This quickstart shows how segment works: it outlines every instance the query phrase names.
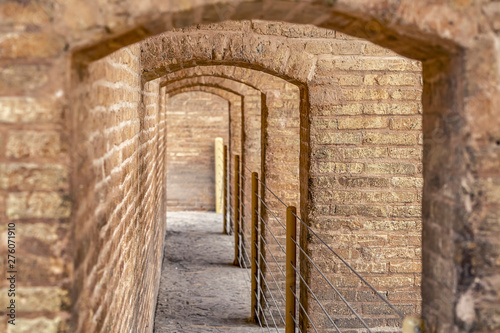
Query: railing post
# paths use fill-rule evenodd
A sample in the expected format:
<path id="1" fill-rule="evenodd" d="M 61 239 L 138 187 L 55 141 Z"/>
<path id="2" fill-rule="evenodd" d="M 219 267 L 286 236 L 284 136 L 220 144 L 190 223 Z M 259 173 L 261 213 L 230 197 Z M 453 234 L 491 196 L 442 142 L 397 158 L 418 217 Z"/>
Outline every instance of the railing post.
<path id="1" fill-rule="evenodd" d="M 240 198 L 239 200 L 240 192 L 240 156 L 236 154 L 235 159 L 235 163 L 234 176 L 235 174 L 234 183 L 234 224 L 235 246 L 235 258 L 233 264 L 239 267 L 239 255 L 240 257 L 239 248 L 239 230 Z"/>
<path id="2" fill-rule="evenodd" d="M 219 138 L 215 138 L 214 148 L 215 160 L 215 209 L 216 213 L 222 213 L 223 195 L 223 138 L 217 137 Z"/>
<path id="3" fill-rule="evenodd" d="M 265 239 L 265 228 L 261 221 L 264 221 L 264 214 L 265 210 L 261 209 L 258 213 L 259 225 L 260 223 L 259 237 L 258 235 L 259 240 L 258 245 L 259 243 L 258 259 L 259 263 L 258 274 L 259 281 L 258 284 L 259 294 L 258 305 L 259 309 L 258 314 L 258 318 L 261 324 L 265 321 L 265 316 L 263 310 L 265 306 L 264 281 L 264 272 L 266 272 L 266 266 L 264 261 L 262 257 L 265 255 L 265 245 L 263 240 Z M 260 189 L 260 197 L 259 201 L 265 198 L 264 191 L 265 193 L 264 186 L 261 182 Z M 262 209 L 262 203 L 261 206 Z"/>
<path id="4" fill-rule="evenodd" d="M 286 212 L 286 302 L 285 325 L 285 333 L 295 333 L 296 309 L 295 295 L 296 293 L 296 273 L 294 267 L 296 268 L 296 225 L 296 208 L 292 206 L 288 206 Z"/>
<path id="5" fill-rule="evenodd" d="M 258 258 L 258 196 L 258 175 L 255 171 L 252 174 L 252 179 L 251 183 L 252 187 L 251 198 L 251 227 L 251 246 L 252 244 L 251 253 L 251 289 L 252 293 L 251 298 L 251 312 L 253 320 L 256 322 L 259 320 L 258 315 L 258 304 L 257 306 L 258 298 L 258 284 L 257 286 L 258 276 L 257 266 Z"/>
<path id="6" fill-rule="evenodd" d="M 228 204 L 227 195 L 227 168 L 228 170 L 227 163 L 227 145 L 224 145 L 223 152 L 223 205 L 223 234 L 228 234 L 227 229 L 227 202 Z"/>

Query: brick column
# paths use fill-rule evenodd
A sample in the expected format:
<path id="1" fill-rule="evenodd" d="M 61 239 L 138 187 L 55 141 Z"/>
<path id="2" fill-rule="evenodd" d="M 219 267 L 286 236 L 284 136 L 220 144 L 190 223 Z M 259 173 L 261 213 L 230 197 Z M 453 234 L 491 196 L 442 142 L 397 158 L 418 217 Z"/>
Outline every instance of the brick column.
<path id="1" fill-rule="evenodd" d="M 15 222 L 16 292 L 15 301 L 17 313 L 15 326 L 8 325 L 5 314 L 0 324 L 0 331 L 12 332 L 12 329 L 26 331 L 61 332 L 68 330 L 66 323 L 70 315 L 68 311 L 71 304 L 69 294 L 72 284 L 73 256 L 71 244 L 72 229 L 69 222 L 72 211 L 70 184 L 70 136 L 68 130 L 67 98 L 68 94 L 65 70 L 70 67 L 64 56 L 60 57 L 64 47 L 64 39 L 60 36 L 50 33 L 15 32 L 0 41 L 0 161 L 0 249 L 5 255 L 7 247 L 7 225 Z M 7 280 L 3 277 L 0 282 L 0 291 L 2 298 L 7 295 Z M 8 264 L 4 255 L 1 260 Z M 23 58 L 22 62 L 13 59 Z"/>

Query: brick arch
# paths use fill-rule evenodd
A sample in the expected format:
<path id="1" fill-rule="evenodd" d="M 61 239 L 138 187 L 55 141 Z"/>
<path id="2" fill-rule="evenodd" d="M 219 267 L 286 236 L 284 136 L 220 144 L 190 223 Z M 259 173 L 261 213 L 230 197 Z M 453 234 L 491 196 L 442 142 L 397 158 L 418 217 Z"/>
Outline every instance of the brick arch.
<path id="1" fill-rule="evenodd" d="M 77 51 L 77 61 L 92 61 L 108 54 L 122 47 L 162 32 L 202 24 L 232 20 L 236 21 L 256 19 L 271 21 L 277 20 L 298 24 L 309 24 L 339 31 L 375 42 L 410 57 L 414 57 L 422 60 L 457 51 L 456 45 L 468 45 L 480 29 L 474 19 L 474 15 L 484 18 L 480 3 L 465 4 L 454 7 L 444 4 L 437 4 L 429 0 L 417 3 L 403 2 L 392 4 L 382 0 L 371 1 L 363 0 L 356 1 L 342 0 L 333 2 L 325 1 L 301 1 L 297 2 L 285 1 L 234 1 L 229 4 L 222 1 L 215 1 L 209 4 L 195 3 L 142 4 L 131 0 L 128 8 L 135 8 L 132 10 L 110 6 L 98 13 L 99 19 L 108 21 L 108 25 L 99 29 L 74 28 L 71 43 Z M 90 1 L 83 9 L 89 11 L 91 7 L 98 8 Z M 122 16 L 128 16 L 128 21 L 121 20 Z M 456 25 L 456 29 L 448 29 L 452 25 Z"/>
<path id="2" fill-rule="evenodd" d="M 279 174 L 283 175 L 283 170 L 276 166 L 276 153 L 281 154 L 282 161 L 289 161 L 290 165 L 299 166 L 299 151 L 295 149 L 285 149 L 275 142 L 283 133 L 284 128 L 269 125 L 265 126 L 262 130 L 267 139 L 261 143 L 260 132 L 261 114 L 265 123 L 274 123 L 278 114 L 283 115 L 288 118 L 287 125 L 298 138 L 299 134 L 299 129 L 298 89 L 294 92 L 286 91 L 293 89 L 291 85 L 284 82 L 280 79 L 275 79 L 266 74 L 242 68 L 220 67 L 201 67 L 199 71 L 183 70 L 162 78 L 161 85 L 168 83 L 172 85 L 188 82 L 219 82 L 228 81 L 237 82 L 239 92 L 248 96 L 248 90 L 258 89 L 262 94 L 261 101 L 254 100 L 256 96 L 252 97 L 252 101 L 245 107 L 249 117 L 246 121 L 254 126 L 247 130 L 246 136 L 249 141 L 248 155 L 259 159 L 262 153 L 262 162 L 255 160 L 249 160 L 248 167 L 258 171 L 263 175 L 266 182 L 274 191 L 283 197 L 290 197 L 294 195 L 288 190 L 279 189 Z M 289 94 L 284 105 L 277 105 L 274 94 L 280 91 Z M 292 172 L 290 180 L 299 189 L 299 179 L 295 179 Z M 273 83 L 267 87 L 263 82 Z M 289 109 L 288 113 L 283 114 L 285 108 Z M 227 71 L 232 71 L 232 75 L 227 75 Z M 308 152 L 301 152 L 304 156 Z M 263 151 L 259 152 L 262 145 Z M 261 170 L 261 165 L 266 168 Z M 261 106 L 266 108 L 261 110 Z M 308 141 L 304 137 L 303 141 Z"/>
<path id="3" fill-rule="evenodd" d="M 299 103 L 299 98 L 308 94 L 303 90 L 277 77 L 264 73 L 242 67 L 232 66 L 201 66 L 194 68 L 181 69 L 163 77 L 160 84 L 169 83 L 173 84 L 179 81 L 189 80 L 204 81 L 207 76 L 221 80 L 225 79 L 236 81 L 262 92 L 262 101 L 264 109 L 257 111 L 265 117 L 264 123 L 270 123 L 275 125 L 267 125 L 264 129 L 268 138 L 263 143 L 263 162 L 269 170 L 262 171 L 266 176 L 266 182 L 276 193 L 283 197 L 293 197 L 289 190 L 279 189 L 279 176 L 270 171 L 274 169 L 281 171 L 282 177 L 284 171 L 275 167 L 276 161 L 276 156 L 269 155 L 267 151 L 274 151 L 273 155 L 279 154 L 283 161 L 289 161 L 290 165 L 299 165 L 299 154 L 306 160 L 309 153 L 307 149 L 308 120 L 299 116 L 307 113 L 299 111 L 305 106 L 303 97 Z M 285 126 L 291 130 L 287 135 L 295 135 L 304 145 L 300 147 L 300 151 L 290 147 L 284 151 L 280 144 L 274 142 L 279 136 L 285 134 Z M 286 125 L 278 126 L 276 121 L 280 117 L 286 117 Z M 301 195 L 307 195 L 307 185 L 302 184 Z M 303 181 L 308 178 L 305 173 L 298 177 Z M 291 182 L 299 188 L 299 178 Z M 305 213 L 307 208 L 301 207 Z M 299 131 L 300 126 L 304 131 Z M 250 167 L 256 163 L 250 163 Z M 256 137 L 253 141 L 258 142 Z"/>
<path id="4" fill-rule="evenodd" d="M 262 93 L 258 90 L 248 85 L 234 79 L 212 76 L 203 76 L 199 77 L 185 77 L 181 79 L 173 81 L 164 80 L 160 84 L 170 90 L 182 87 L 199 85 L 216 87 L 237 94 L 242 97 L 242 108 L 240 114 L 233 114 L 235 120 L 232 129 L 234 142 L 241 143 L 239 146 L 230 151 L 231 157 L 239 153 L 242 157 L 242 161 L 248 164 L 252 169 L 261 171 L 261 141 L 260 128 L 245 128 L 243 124 L 251 124 L 260 123 Z"/>
<path id="5" fill-rule="evenodd" d="M 191 84 L 181 84 L 174 87 L 168 85 L 162 86 L 162 94 L 165 94 L 169 97 L 185 92 L 200 91 L 208 92 L 227 100 L 229 105 L 230 122 L 234 122 L 234 126 L 230 124 L 231 139 L 228 148 L 231 152 L 231 142 L 241 142 L 241 112 L 243 104 L 244 104 L 243 95 L 229 88 L 215 84 L 203 83 L 205 84 L 197 83 Z M 241 154 L 240 148 L 241 146 L 236 145 L 237 153 Z"/>
<path id="6" fill-rule="evenodd" d="M 307 205 L 307 200 L 300 200 L 298 195 L 300 187 L 298 170 L 302 169 L 299 164 L 299 152 L 295 143 L 291 146 L 286 140 L 299 142 L 299 93 L 298 89 L 278 78 L 273 78 L 266 74 L 244 68 L 240 69 L 220 66 L 201 67 L 199 71 L 187 70 L 181 70 L 170 75 L 162 78 L 161 85 L 168 84 L 169 89 L 198 84 L 226 86 L 244 95 L 245 108 L 243 118 L 243 129 L 242 162 L 246 165 L 240 169 L 246 181 L 242 180 L 242 185 L 245 193 L 251 193 L 251 185 L 249 181 L 252 171 L 257 171 L 260 177 L 269 189 L 286 200 L 288 204 L 299 207 L 299 203 L 304 201 Z M 265 199 L 269 208 L 284 222 L 285 218 L 283 207 L 269 192 L 262 189 L 260 196 Z M 243 217 L 242 221 L 247 253 L 250 253 L 250 233 L 251 227 L 247 226 L 250 203 L 248 196 L 243 196 L 242 200 L 247 208 L 242 210 Z M 278 237 L 283 237 L 283 230 L 268 211 L 263 209 L 263 219 L 269 229 Z M 272 247 L 271 237 L 265 228 L 264 239 Z M 279 254 L 274 254 L 278 261 L 283 264 L 285 259 Z M 266 277 L 271 278 L 266 267 L 263 273 Z M 258 96 L 250 96 L 255 91 L 259 92 Z M 287 125 L 279 125 L 279 118 Z M 285 181 L 288 186 L 281 186 Z M 233 71 L 233 76 L 227 73 Z M 302 138 L 306 143 L 308 138 Z M 275 95 L 281 96 L 278 100 Z"/>

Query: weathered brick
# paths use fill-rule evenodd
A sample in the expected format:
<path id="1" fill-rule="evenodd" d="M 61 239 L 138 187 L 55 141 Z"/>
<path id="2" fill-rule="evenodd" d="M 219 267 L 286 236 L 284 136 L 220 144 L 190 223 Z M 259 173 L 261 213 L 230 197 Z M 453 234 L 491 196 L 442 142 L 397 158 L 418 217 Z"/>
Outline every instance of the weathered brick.
<path id="1" fill-rule="evenodd" d="M 385 277 L 367 277 L 367 281 L 371 284 L 376 288 L 399 288 L 412 286 L 414 283 L 413 277 L 409 276 L 389 276 Z"/>
<path id="2" fill-rule="evenodd" d="M 363 54 L 368 55 L 382 55 L 395 56 L 399 56 L 395 52 L 391 50 L 375 44 L 368 42 L 367 42 L 363 50 Z"/>
<path id="3" fill-rule="evenodd" d="M 363 177 L 339 177 L 338 180 L 339 184 L 343 186 L 354 187 L 388 187 L 389 185 L 389 180 L 386 178 Z"/>
<path id="4" fill-rule="evenodd" d="M 29 192 L 13 192 L 8 195 L 7 202 L 7 216 L 12 219 L 25 218 L 69 218 L 71 211 L 71 204 L 68 198 L 66 198 L 57 193 L 49 192 L 46 193 L 42 192 L 27 193 Z"/>
<path id="5" fill-rule="evenodd" d="M 324 173 L 349 173 L 349 174 L 362 172 L 363 170 L 364 165 L 361 163 L 349 163 L 327 162 L 318 162 L 318 166 L 319 172 Z"/>
<path id="6" fill-rule="evenodd" d="M 4 97 L 0 99 L 0 122 L 10 123 L 45 122 L 57 121 L 61 119 L 62 111 L 52 102 L 45 100 L 41 100 L 25 97 Z"/>
<path id="7" fill-rule="evenodd" d="M 311 106 L 311 114 L 320 116 L 343 115 L 358 115 L 362 114 L 363 110 L 363 104 L 347 104 L 343 105 L 320 106 L 322 107 L 316 106 Z"/>
<path id="8" fill-rule="evenodd" d="M 400 104 L 378 103 L 376 104 L 365 104 L 363 113 L 368 114 L 388 114 L 388 115 L 392 114 L 396 115 L 403 114 L 403 115 L 410 114 L 419 114 L 419 105 L 415 104 L 402 103 Z"/>
<path id="9" fill-rule="evenodd" d="M 320 59 L 317 64 L 317 71 L 315 72 L 325 75 L 329 74 L 336 70 L 351 71 L 374 71 L 378 70 L 385 71 L 421 71 L 420 62 L 407 59 L 403 59 L 399 57 L 389 58 L 370 57 L 360 58 L 336 57 L 332 59 Z"/>
<path id="10" fill-rule="evenodd" d="M 357 133 L 337 132 L 331 133 L 327 132 L 327 133 L 322 132 L 315 135 L 318 144 L 360 144 L 362 139 L 361 133 Z"/>
<path id="11" fill-rule="evenodd" d="M 41 3 L 33 2 L 26 4 L 27 3 L 8 2 L 0 3 L 0 16 L 3 24 L 30 25 L 48 24 L 54 16 L 54 10 L 50 4 L 51 3 Z"/>
<path id="12" fill-rule="evenodd" d="M 337 120 L 335 119 L 314 119 L 311 124 L 312 129 L 313 128 L 320 129 L 337 129 Z"/>
<path id="13" fill-rule="evenodd" d="M 402 221 L 390 221 L 384 220 L 382 221 L 366 221 L 363 225 L 364 229 L 372 230 L 395 231 L 402 230 L 407 231 L 414 230 L 420 231 L 421 227 L 421 222 L 404 220 Z"/>
<path id="14" fill-rule="evenodd" d="M 421 160 L 422 158 L 422 152 L 423 154 L 422 148 L 402 148 L 398 147 L 392 148 L 393 147 L 389 148 L 389 153 L 390 157 L 400 159 L 414 159 Z"/>
<path id="15" fill-rule="evenodd" d="M 422 96 L 421 92 L 417 90 L 411 90 L 397 89 L 397 90 L 391 93 L 391 98 L 397 100 L 413 100 L 417 101 L 421 100 L 421 96 Z"/>
<path id="16" fill-rule="evenodd" d="M 390 216 L 395 217 L 407 217 L 411 218 L 420 217 L 422 216 L 422 210 L 421 206 L 393 206 L 391 212 Z"/>
<path id="17" fill-rule="evenodd" d="M 371 129 L 386 128 L 388 125 L 388 119 L 381 117 L 368 117 L 364 118 L 346 118 L 338 119 L 338 129 Z"/>
<path id="18" fill-rule="evenodd" d="M 361 147 L 359 148 L 342 148 L 341 150 L 345 158 L 350 159 L 356 159 L 377 158 L 381 158 L 388 157 L 388 151 L 386 147 L 375 147 L 365 148 Z"/>
<path id="19" fill-rule="evenodd" d="M 417 135 L 413 134 L 405 133 L 387 133 L 369 132 L 364 135 L 363 139 L 363 143 L 370 144 L 380 144 L 401 145 L 415 145 L 417 141 Z"/>
<path id="20" fill-rule="evenodd" d="M 365 172 L 371 174 L 415 174 L 416 170 L 415 165 L 411 164 L 395 163 L 367 163 L 365 167 Z"/>
<path id="21" fill-rule="evenodd" d="M 58 287 L 24 287 L 19 289 L 18 294 L 19 306 L 22 307 L 23 311 L 32 312 L 47 311 L 51 311 L 55 312 L 67 309 L 70 303 L 69 294 L 67 290 L 64 290 Z"/>
<path id="22" fill-rule="evenodd" d="M 49 78 L 47 72 L 48 70 L 48 66 L 43 64 L 17 64 L 4 67 L 0 67 L 0 90 L 17 89 L 25 91 L 26 90 L 32 90 L 40 88 L 48 82 Z"/>
<path id="23" fill-rule="evenodd" d="M 13 164 L 0 164 L 0 188 L 19 191 L 34 190 L 56 190 L 68 188 L 68 170 L 62 166 L 58 165 L 42 165 L 19 163 Z"/>
<path id="24" fill-rule="evenodd" d="M 61 141 L 60 133 L 53 131 L 43 131 L 39 132 L 35 131 L 11 131 L 7 139 L 7 147 L 6 154 L 8 157 L 19 158 L 33 158 L 37 157 L 48 158 L 54 158 L 60 156 L 63 150 L 63 145 Z"/>
<path id="25" fill-rule="evenodd" d="M 337 55 L 350 55 L 359 54 L 361 53 L 364 46 L 365 45 L 361 42 L 356 41 L 351 38 L 352 39 L 348 42 L 342 41 L 332 41 L 332 54 Z"/>
<path id="26" fill-rule="evenodd" d="M 336 160 L 343 160 L 343 156 L 344 156 L 342 151 L 340 148 L 336 148 L 328 147 L 321 146 L 316 149 L 313 150 L 312 154 L 315 158 L 319 160 L 323 159 Z"/>
<path id="27" fill-rule="evenodd" d="M 394 273 L 418 273 L 422 271 L 422 264 L 419 262 L 391 262 L 389 268 L 390 271 Z"/>
<path id="28" fill-rule="evenodd" d="M 353 265 L 355 270 L 359 273 L 374 273 L 378 274 L 387 273 L 388 269 L 387 268 L 387 264 L 385 263 L 355 263 L 357 264 Z M 349 273 L 353 272 L 344 264 L 340 262 L 337 266 L 336 271 L 344 273 Z M 364 245 L 369 245 L 365 243 Z"/>
<path id="29" fill-rule="evenodd" d="M 333 50 L 332 49 L 331 43 L 325 40 L 312 40 L 314 41 L 310 41 L 305 44 L 305 51 L 312 54 L 320 54 L 329 53 Z"/>
<path id="30" fill-rule="evenodd" d="M 44 58 L 58 55 L 64 48 L 66 44 L 63 37 L 59 35 L 43 33 L 7 33 L 0 37 L 0 57 L 5 58 L 23 58 L 27 57 L 32 58 Z"/>
<path id="31" fill-rule="evenodd" d="M 396 130 L 421 130 L 422 128 L 422 119 L 420 118 L 394 118 L 390 120 L 390 128 Z"/>
<path id="32" fill-rule="evenodd" d="M 388 203 L 408 203 L 415 202 L 416 198 L 416 194 L 409 192 L 382 192 L 377 191 L 377 192 L 365 192 L 365 198 L 367 202 L 372 202 L 377 203 L 375 202 Z"/>
<path id="33" fill-rule="evenodd" d="M 379 75 L 375 74 L 365 75 L 364 80 L 364 85 L 372 85 L 376 84 L 383 85 L 404 86 L 417 84 L 417 78 L 415 74 L 408 74 L 380 74 Z"/>
<path id="34" fill-rule="evenodd" d="M 389 98 L 389 94 L 386 90 L 380 89 L 351 89 L 344 92 L 344 96 L 347 101 L 351 101 L 372 100 L 383 100 Z"/>
<path id="35" fill-rule="evenodd" d="M 358 86 L 363 84 L 363 77 L 360 75 L 339 75 L 336 77 L 340 86 Z"/>
<path id="36" fill-rule="evenodd" d="M 391 183 L 394 187 L 403 188 L 422 188 L 423 186 L 423 178 L 413 177 L 394 177 L 391 179 Z"/>
<path id="37" fill-rule="evenodd" d="M 63 331 L 65 325 L 62 318 L 57 317 L 55 318 L 38 317 L 36 318 L 25 318 L 16 323 L 16 325 L 8 325 L 7 333 L 27 333 L 36 332 L 53 333 L 57 333 Z"/>
<path id="38" fill-rule="evenodd" d="M 363 206 L 355 205 L 335 205 L 335 215 L 339 215 L 348 216 L 355 215 L 373 217 L 382 217 L 387 216 L 388 212 L 386 206 L 371 206 L 361 205 Z"/>

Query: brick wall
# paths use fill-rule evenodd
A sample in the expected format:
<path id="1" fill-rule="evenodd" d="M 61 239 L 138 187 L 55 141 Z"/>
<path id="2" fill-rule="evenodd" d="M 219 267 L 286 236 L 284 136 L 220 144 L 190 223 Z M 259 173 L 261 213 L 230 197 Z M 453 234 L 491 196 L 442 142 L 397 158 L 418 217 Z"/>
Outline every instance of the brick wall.
<path id="1" fill-rule="evenodd" d="M 409 60 L 367 42 L 336 33 L 334 40 L 309 42 L 311 53 L 331 47 L 337 51 L 330 56 L 322 55 L 317 62 L 311 90 L 311 183 L 310 191 L 312 199 L 310 222 L 331 245 L 369 282 L 406 314 L 420 313 L 421 240 L 422 143 L 421 66 L 417 61 Z M 338 260 L 325 264 L 333 256 L 322 245 L 313 241 L 309 248 L 313 258 L 324 261 L 327 275 L 355 306 L 370 327 L 393 326 L 394 320 L 383 318 L 396 318 L 389 308 L 381 303 L 367 287 Z M 348 328 L 362 328 L 361 322 L 355 320 L 340 300 L 319 287 L 322 302 L 338 311 L 338 326 Z M 322 284 L 322 277 L 310 267 L 312 283 Z M 311 310 L 316 313 L 322 312 L 313 301 Z M 324 320 L 327 327 L 332 325 Z"/>
<path id="2" fill-rule="evenodd" d="M 132 327 L 152 327 L 162 253 L 165 224 L 165 131 L 160 128 L 165 125 L 164 109 L 160 110 L 159 82 L 153 81 L 141 87 L 140 72 L 139 46 L 133 46 L 117 52 L 89 65 L 79 85 L 78 98 L 75 139 L 80 142 L 74 166 L 78 172 L 74 175 L 75 186 L 78 190 L 75 200 L 75 283 L 74 288 L 75 332 L 94 332 L 110 330 L 126 331 Z M 140 317 L 137 313 L 146 314 Z"/>
<path id="3" fill-rule="evenodd" d="M 229 117 L 228 102 L 220 97 L 206 92 L 188 92 L 168 97 L 167 106 L 167 210 L 215 210 L 215 172 L 214 141 L 216 137 L 221 137 L 226 145 L 229 135 Z"/>

